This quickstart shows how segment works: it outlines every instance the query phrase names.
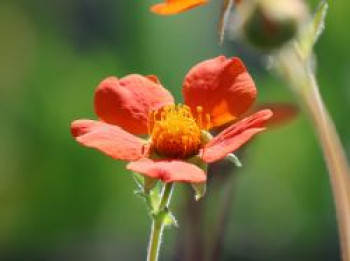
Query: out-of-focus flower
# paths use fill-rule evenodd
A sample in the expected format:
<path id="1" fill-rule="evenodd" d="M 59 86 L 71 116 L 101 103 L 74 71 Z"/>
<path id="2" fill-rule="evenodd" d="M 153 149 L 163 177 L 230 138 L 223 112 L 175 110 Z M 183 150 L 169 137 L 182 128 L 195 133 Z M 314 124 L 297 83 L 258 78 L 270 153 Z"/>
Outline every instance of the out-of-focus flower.
<path id="1" fill-rule="evenodd" d="M 156 4 L 151 7 L 151 11 L 158 14 L 163 15 L 168 15 L 177 14 L 202 5 L 206 4 L 209 0 L 166 0 L 162 3 Z"/>
<path id="2" fill-rule="evenodd" d="M 216 137 L 211 139 L 208 130 L 234 121 L 251 107 L 256 97 L 256 89 L 253 81 L 240 59 L 236 58 L 228 59 L 222 55 L 213 59 L 202 62 L 193 67 L 186 75 L 183 86 L 185 105 L 179 104 L 175 106 L 173 97 L 160 83 L 156 76 L 129 75 L 123 78 L 110 77 L 101 82 L 95 93 L 95 111 L 100 120 L 96 121 L 84 119 L 74 121 L 71 125 L 71 131 L 74 138 L 82 145 L 97 149 L 113 158 L 131 162 L 127 165 L 128 169 L 149 177 L 162 180 L 164 182 L 179 182 L 202 183 L 206 181 L 205 167 L 207 163 L 218 161 L 239 148 L 256 134 L 265 130 L 264 124 L 271 118 L 272 112 L 268 109 L 262 110 L 231 125 L 224 130 Z M 137 135 L 149 134 L 149 139 L 141 139 Z"/>
<path id="3" fill-rule="evenodd" d="M 151 7 L 151 11 L 157 14 L 164 15 L 169 15 L 178 14 L 186 11 L 199 6 L 206 4 L 209 0 L 165 0 L 164 2 L 157 4 L 156 4 Z M 225 9 L 233 3 L 237 4 L 241 2 L 243 0 L 224 0 L 223 7 Z"/>
<path id="4" fill-rule="evenodd" d="M 171 15 L 178 14 L 199 6 L 206 4 L 209 0 L 165 0 L 164 2 L 154 5 L 150 8 L 152 12 L 161 15 Z M 218 29 L 218 33 L 220 38 L 220 42 L 222 42 L 224 38 L 224 32 L 225 26 L 227 22 L 230 11 L 233 5 L 239 5 L 243 0 L 223 0 L 223 3 L 219 20 Z"/>
<path id="5" fill-rule="evenodd" d="M 239 29 L 237 33 L 243 36 L 251 44 L 259 48 L 268 50 L 278 48 L 295 37 L 301 27 L 308 18 L 308 11 L 304 0 L 246 0 L 236 7 L 235 18 L 232 25 L 234 28 Z"/>
<path id="6" fill-rule="evenodd" d="M 308 19 L 308 11 L 304 0 L 223 0 L 223 3 L 219 20 L 218 31 L 221 43 L 223 41 L 225 28 L 234 28 L 234 34 L 244 37 L 251 44 L 262 49 L 272 49 L 280 47 L 285 43 L 292 39 L 298 32 L 301 25 Z M 209 0 L 165 0 L 164 2 L 156 4 L 151 7 L 151 11 L 157 14 L 164 15 L 169 15 L 178 14 L 199 6 L 206 4 Z M 231 11 L 234 6 L 235 8 L 234 16 L 230 16 Z"/>

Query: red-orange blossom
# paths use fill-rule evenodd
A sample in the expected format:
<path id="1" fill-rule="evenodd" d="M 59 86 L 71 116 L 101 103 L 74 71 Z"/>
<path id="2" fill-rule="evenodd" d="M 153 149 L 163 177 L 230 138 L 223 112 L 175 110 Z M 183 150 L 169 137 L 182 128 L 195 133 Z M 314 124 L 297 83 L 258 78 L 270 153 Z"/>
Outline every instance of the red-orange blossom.
<path id="1" fill-rule="evenodd" d="M 256 89 L 253 81 L 240 59 L 221 56 L 202 62 L 193 67 L 186 76 L 183 85 L 184 105 L 175 105 L 173 97 L 161 84 L 156 76 L 144 76 L 133 74 L 120 79 L 110 77 L 101 82 L 95 93 L 95 111 L 99 121 L 83 119 L 74 121 L 71 125 L 71 131 L 74 138 L 82 145 L 97 149 L 115 159 L 128 161 L 127 169 L 167 182 L 185 182 L 198 183 L 206 181 L 206 174 L 203 169 L 194 164 L 191 160 L 195 157 L 205 163 L 210 163 L 224 158 L 247 142 L 256 134 L 264 130 L 264 125 L 272 117 L 272 113 L 269 109 L 262 110 L 242 120 L 236 120 L 250 108 L 256 97 Z M 210 141 L 204 132 L 229 122 L 235 122 Z M 137 135 L 148 134 L 149 139 L 142 139 Z"/>
<path id="2" fill-rule="evenodd" d="M 156 4 L 151 7 L 151 10 L 155 13 L 163 15 L 167 15 L 180 13 L 199 6 L 204 4 L 208 2 L 208 0 L 166 0 L 162 3 Z"/>
<path id="3" fill-rule="evenodd" d="M 161 3 L 156 4 L 151 7 L 151 11 L 157 14 L 164 15 L 171 15 L 181 13 L 196 7 L 206 4 L 209 0 L 165 0 Z M 229 0 L 224 0 L 224 5 L 223 3 L 224 8 L 227 8 Z M 232 1 L 236 4 L 238 4 L 243 0 L 230 0 Z"/>

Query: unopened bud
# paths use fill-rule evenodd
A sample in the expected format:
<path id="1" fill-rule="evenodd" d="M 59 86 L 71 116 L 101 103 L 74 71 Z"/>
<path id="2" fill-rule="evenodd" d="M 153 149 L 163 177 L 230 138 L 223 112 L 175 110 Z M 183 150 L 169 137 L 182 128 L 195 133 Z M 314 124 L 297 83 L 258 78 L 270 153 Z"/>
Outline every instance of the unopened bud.
<path id="1" fill-rule="evenodd" d="M 246 0 L 237 5 L 237 10 L 240 20 L 239 29 L 248 42 L 261 49 L 269 50 L 278 48 L 293 38 L 297 33 L 300 27 L 309 15 L 305 4 L 303 0 Z"/>

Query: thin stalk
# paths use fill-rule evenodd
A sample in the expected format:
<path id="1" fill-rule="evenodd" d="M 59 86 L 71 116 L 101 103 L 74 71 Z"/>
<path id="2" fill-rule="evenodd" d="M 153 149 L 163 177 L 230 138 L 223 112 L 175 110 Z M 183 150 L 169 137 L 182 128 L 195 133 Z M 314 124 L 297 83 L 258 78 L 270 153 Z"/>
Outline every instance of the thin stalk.
<path id="1" fill-rule="evenodd" d="M 164 227 L 164 217 L 163 213 L 165 212 L 168 207 L 171 197 L 174 185 L 173 183 L 166 183 L 164 186 L 160 202 L 157 210 L 157 214 L 156 212 L 153 217 L 151 233 L 147 257 L 147 261 L 156 261 L 158 260 L 159 252 L 161 241 L 161 239 Z"/>
<path id="2" fill-rule="evenodd" d="M 341 144 L 334 125 L 322 101 L 314 74 L 311 71 L 308 75 L 307 88 L 302 89 L 301 95 L 304 99 L 305 103 L 319 137 L 325 159 L 329 170 L 330 178 L 337 215 L 338 227 L 340 239 L 342 258 L 343 261 L 350 261 L 350 175 L 349 167 L 347 163 L 346 156 Z"/>
<path id="3" fill-rule="evenodd" d="M 224 192 L 223 196 L 221 200 L 221 204 L 219 214 L 213 239 L 214 244 L 210 254 L 210 260 L 215 260 L 219 261 L 221 257 L 227 229 L 229 219 L 233 201 L 234 201 L 234 187 L 235 183 L 233 177 L 228 177 L 225 181 L 226 184 L 219 184 L 224 185 L 223 192 Z"/>
<path id="4" fill-rule="evenodd" d="M 193 194 L 193 190 L 190 186 L 186 186 L 184 192 L 184 196 L 183 200 L 185 204 L 183 206 L 181 210 L 180 220 L 181 228 L 178 232 L 176 241 L 176 245 L 172 261 L 179 261 L 177 260 L 186 261 L 204 261 L 205 250 L 204 239 L 203 241 L 205 235 L 202 224 L 204 220 L 205 205 L 207 198 L 205 197 L 198 201 L 195 201 Z"/>
<path id="5" fill-rule="evenodd" d="M 157 261 L 158 259 L 158 254 L 160 246 L 161 238 L 163 230 L 163 226 L 164 227 L 161 222 L 154 220 L 153 219 L 151 235 L 150 240 L 148 251 L 147 261 Z"/>
<path id="6" fill-rule="evenodd" d="M 293 47 L 280 53 L 274 57 L 277 62 L 277 70 L 285 79 L 290 85 L 300 99 L 310 117 L 318 136 L 319 140 L 328 169 L 333 196 L 335 204 L 340 242 L 342 261 L 350 261 L 350 171 L 345 152 L 342 146 L 333 122 L 323 102 L 314 73 L 311 57 L 306 59 L 300 54 L 297 43 Z"/>

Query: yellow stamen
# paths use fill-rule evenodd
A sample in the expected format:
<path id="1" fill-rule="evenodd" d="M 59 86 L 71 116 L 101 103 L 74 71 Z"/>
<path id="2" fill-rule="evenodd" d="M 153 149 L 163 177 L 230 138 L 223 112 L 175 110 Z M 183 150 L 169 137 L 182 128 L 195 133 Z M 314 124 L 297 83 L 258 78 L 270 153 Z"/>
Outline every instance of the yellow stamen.
<path id="1" fill-rule="evenodd" d="M 210 119 L 210 114 L 207 113 L 205 116 L 206 118 L 206 124 L 205 129 L 208 130 L 209 130 L 211 124 Z"/>
<path id="2" fill-rule="evenodd" d="M 208 125 L 208 116 L 203 117 L 203 110 L 201 107 L 197 107 L 196 113 L 196 117 L 193 117 L 191 110 L 188 106 L 179 104 L 181 105 L 171 105 L 165 106 L 158 110 L 150 112 L 149 119 L 149 133 L 152 139 L 151 148 L 153 150 L 161 156 L 169 158 L 187 158 L 196 155 L 201 147 L 203 142 L 202 140 L 201 131 L 204 128 Z M 203 125 L 203 118 L 205 122 L 205 127 Z"/>
<path id="3" fill-rule="evenodd" d="M 202 128 L 202 124 L 203 124 L 202 120 L 203 116 L 203 108 L 199 106 L 196 108 L 197 116 L 197 123 L 200 128 Z"/>

